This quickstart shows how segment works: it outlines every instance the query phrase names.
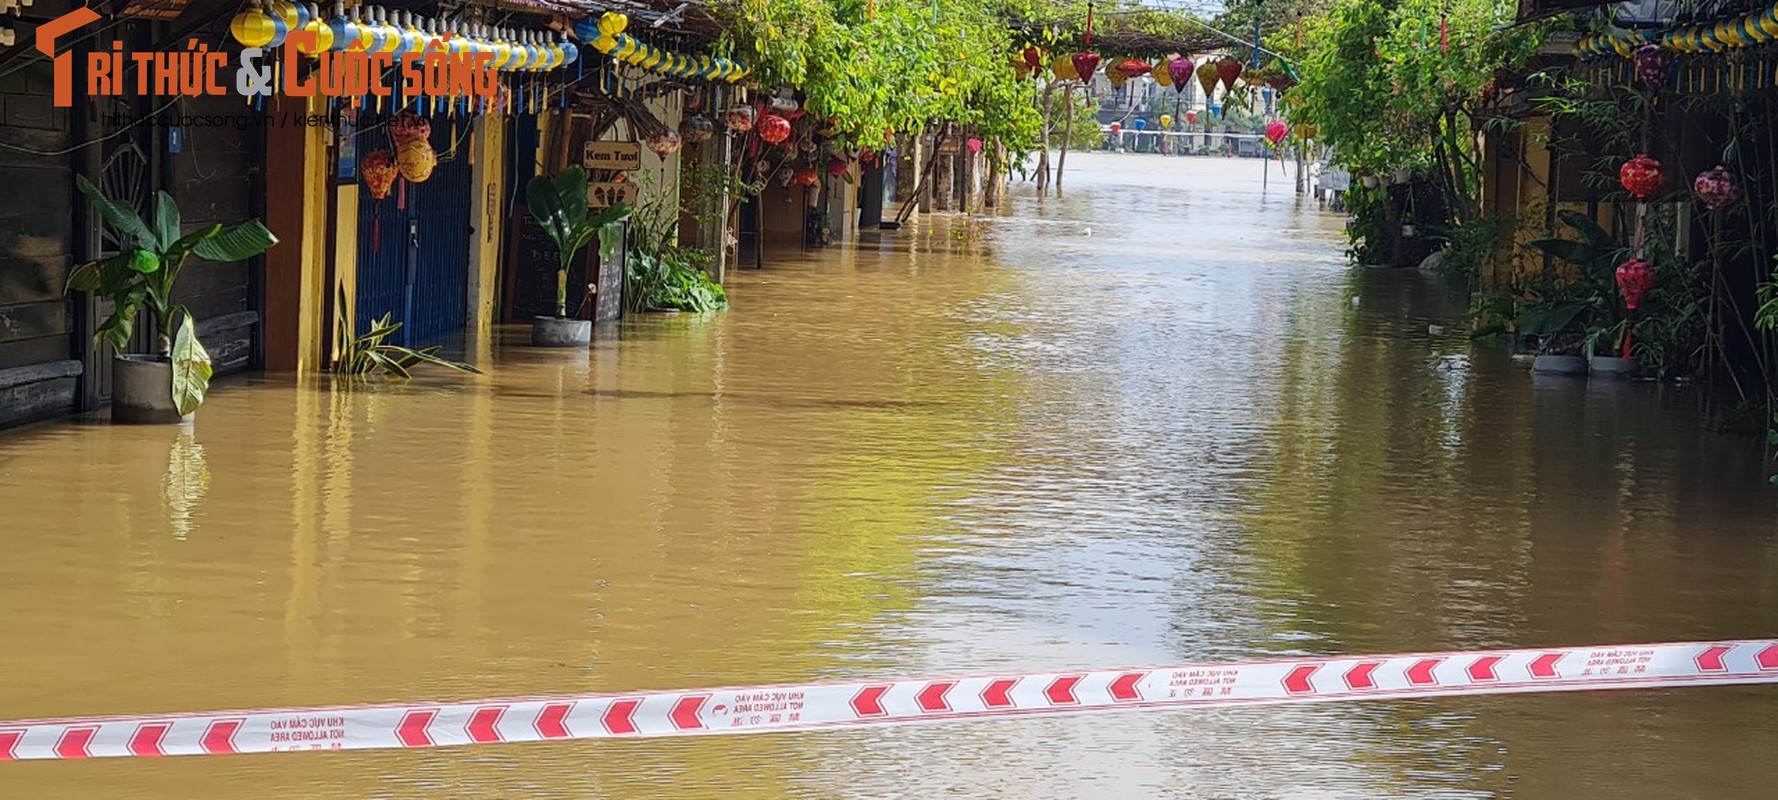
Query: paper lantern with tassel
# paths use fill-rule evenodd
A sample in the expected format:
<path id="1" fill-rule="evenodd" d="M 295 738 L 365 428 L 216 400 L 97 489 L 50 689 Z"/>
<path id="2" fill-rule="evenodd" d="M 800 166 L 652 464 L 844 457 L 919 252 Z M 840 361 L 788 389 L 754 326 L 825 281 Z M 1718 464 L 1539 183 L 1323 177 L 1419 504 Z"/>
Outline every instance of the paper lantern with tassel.
<path id="1" fill-rule="evenodd" d="M 1051 64 L 1051 69 L 1056 78 L 1060 80 L 1069 80 L 1080 79 L 1075 69 L 1072 58 L 1064 55 L 1056 57 Z"/>
<path id="2" fill-rule="evenodd" d="M 1733 204 L 1740 197 L 1740 191 L 1733 175 L 1725 167 L 1718 165 L 1712 169 L 1704 171 L 1697 176 L 1693 185 L 1693 191 L 1706 208 L 1712 211 L 1719 211 Z"/>
<path id="3" fill-rule="evenodd" d="M 1218 68 L 1215 61 L 1207 60 L 1195 69 L 1195 76 L 1207 99 L 1213 95 L 1219 78 Z"/>
<path id="4" fill-rule="evenodd" d="M 1244 69 L 1242 62 L 1232 56 L 1224 56 L 1216 62 L 1216 72 L 1225 90 L 1233 90 L 1235 81 L 1241 76 Z"/>
<path id="5" fill-rule="evenodd" d="M 1644 154 L 1627 161 L 1620 169 L 1620 184 L 1634 196 L 1645 202 L 1655 196 L 1664 188 L 1666 181 L 1663 167 L 1660 162 Z"/>
<path id="6" fill-rule="evenodd" d="M 1172 87 L 1174 83 L 1171 77 L 1171 74 L 1167 64 L 1159 64 L 1151 67 L 1149 73 L 1155 81 L 1157 85 L 1163 88 L 1168 88 Z"/>
<path id="7" fill-rule="evenodd" d="M 1072 56 L 1071 61 L 1076 76 L 1084 82 L 1090 82 L 1100 63 L 1100 56 L 1094 53 L 1086 52 L 1078 52 Z"/>
<path id="8" fill-rule="evenodd" d="M 1281 120 L 1273 119 L 1266 124 L 1264 131 L 1265 138 L 1272 146 L 1276 147 L 1282 144 L 1289 134 L 1289 127 Z"/>
<path id="9" fill-rule="evenodd" d="M 681 149 L 682 140 L 678 133 L 668 129 L 649 137 L 645 143 L 656 155 L 664 159 Z"/>
<path id="10" fill-rule="evenodd" d="M 422 183 L 429 179 L 437 163 L 436 153 L 427 139 L 413 139 L 399 146 L 397 158 L 397 166 L 402 177 L 412 183 Z"/>
<path id="11" fill-rule="evenodd" d="M 792 131 L 790 121 L 779 115 L 768 112 L 758 119 L 756 126 L 759 137 L 768 144 L 780 144 L 790 137 Z"/>
<path id="12" fill-rule="evenodd" d="M 230 35 L 245 48 L 263 48 L 269 46 L 277 34 L 276 27 L 281 22 L 276 22 L 257 1 L 252 5 L 236 14 L 230 21 Z"/>
<path id="13" fill-rule="evenodd" d="M 359 166 L 361 179 L 374 200 L 381 200 L 388 197 L 398 175 L 398 171 L 393 156 L 386 150 L 376 150 L 365 155 Z"/>

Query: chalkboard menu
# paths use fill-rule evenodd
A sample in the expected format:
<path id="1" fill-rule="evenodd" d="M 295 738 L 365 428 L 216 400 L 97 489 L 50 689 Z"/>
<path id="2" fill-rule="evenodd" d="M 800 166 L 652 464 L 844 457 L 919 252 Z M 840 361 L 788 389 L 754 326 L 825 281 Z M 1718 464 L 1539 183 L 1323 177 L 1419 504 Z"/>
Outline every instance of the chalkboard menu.
<path id="1" fill-rule="evenodd" d="M 553 316 L 555 312 L 556 273 L 559 265 L 559 252 L 550 238 L 528 213 L 521 210 L 513 218 L 515 227 L 509 239 L 508 321 L 527 322 L 534 316 Z M 567 298 L 568 315 L 582 319 L 591 318 L 602 322 L 621 316 L 622 260 L 621 252 L 610 270 L 600 270 L 598 264 L 598 242 L 596 237 L 582 252 L 569 271 Z M 582 307 L 590 274 L 595 277 L 599 285 L 596 312 L 590 314 Z"/>

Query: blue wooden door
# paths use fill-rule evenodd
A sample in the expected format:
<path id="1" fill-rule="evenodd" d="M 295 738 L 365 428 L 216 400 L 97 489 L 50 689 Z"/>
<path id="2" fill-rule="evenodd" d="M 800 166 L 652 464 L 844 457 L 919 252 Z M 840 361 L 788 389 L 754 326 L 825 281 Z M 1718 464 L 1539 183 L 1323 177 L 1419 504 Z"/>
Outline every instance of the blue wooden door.
<path id="1" fill-rule="evenodd" d="M 454 158 L 444 154 L 426 183 L 407 183 L 380 201 L 373 200 L 367 190 L 361 189 L 360 202 L 357 319 L 360 332 L 367 329 L 371 320 L 390 312 L 403 326 L 393 339 L 397 343 L 410 346 L 434 342 L 464 329 L 467 319 L 468 256 L 471 239 L 472 166 L 467 159 L 467 150 L 460 150 Z M 434 146 L 453 126 L 434 119 Z"/>

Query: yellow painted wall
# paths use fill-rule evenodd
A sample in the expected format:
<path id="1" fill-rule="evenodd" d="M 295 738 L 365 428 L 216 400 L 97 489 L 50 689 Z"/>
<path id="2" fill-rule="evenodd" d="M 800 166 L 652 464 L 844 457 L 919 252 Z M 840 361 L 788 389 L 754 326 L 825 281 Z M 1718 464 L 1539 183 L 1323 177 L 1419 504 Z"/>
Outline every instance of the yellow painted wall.
<path id="1" fill-rule="evenodd" d="M 472 173 L 471 224 L 474 234 L 469 251 L 470 317 L 473 321 L 472 340 L 478 344 L 478 351 L 492 345 L 492 330 L 498 315 L 497 304 L 501 243 L 506 221 L 502 212 L 505 193 L 505 119 L 498 116 L 483 116 L 476 119 L 471 144 Z"/>

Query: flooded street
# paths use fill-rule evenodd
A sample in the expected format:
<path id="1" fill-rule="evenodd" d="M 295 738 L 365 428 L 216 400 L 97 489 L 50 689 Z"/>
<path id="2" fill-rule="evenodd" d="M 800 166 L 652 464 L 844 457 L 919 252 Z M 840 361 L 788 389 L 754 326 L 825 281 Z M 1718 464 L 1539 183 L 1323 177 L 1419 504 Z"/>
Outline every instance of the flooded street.
<path id="1" fill-rule="evenodd" d="M 783 257 L 731 280 L 732 312 L 705 318 L 651 314 L 602 333 L 589 355 L 499 345 L 488 376 L 435 375 L 360 391 L 276 376 L 221 384 L 191 430 L 58 422 L 0 435 L 1 718 L 333 704 L 1094 667 L 1262 657 L 1772 636 L 1778 616 L 1778 511 L 1757 443 L 1704 430 L 1694 390 L 1537 378 L 1465 337 L 1463 298 L 1417 274 L 1356 273 L 1345 265 L 1341 219 L 1297 198 L 1276 166 L 1264 193 L 1259 161 L 1072 154 L 1062 201 L 1015 185 L 1012 215 L 865 235 L 858 246 Z M 0 768 L 0 796 L 25 798 L 360 797 L 691 798 L 744 797 L 1647 798 L 1764 796 L 1778 771 L 1778 691 L 1754 687 L 1341 704 L 965 723 L 824 733 L 265 756 L 18 763 Z"/>

